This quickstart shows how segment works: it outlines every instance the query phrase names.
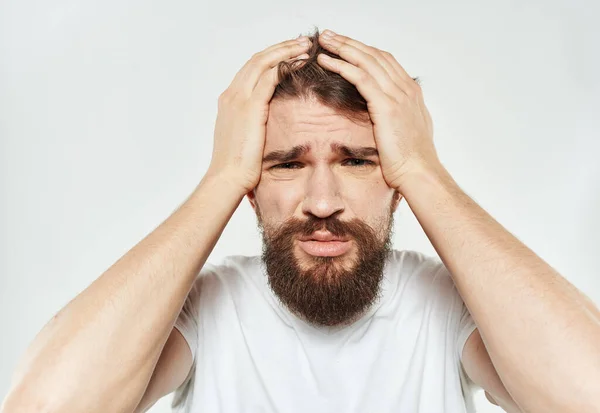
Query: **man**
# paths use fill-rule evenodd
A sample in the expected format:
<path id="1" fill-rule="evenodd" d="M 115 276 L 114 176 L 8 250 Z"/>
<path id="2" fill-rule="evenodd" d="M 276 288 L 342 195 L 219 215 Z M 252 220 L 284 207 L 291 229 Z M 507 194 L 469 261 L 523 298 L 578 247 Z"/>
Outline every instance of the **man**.
<path id="1" fill-rule="evenodd" d="M 177 389 L 174 405 L 185 411 L 454 412 L 471 411 L 470 386 L 483 387 L 489 400 L 509 412 L 600 412 L 600 314 L 594 304 L 465 195 L 439 161 L 433 143 L 433 126 L 418 84 L 390 54 L 329 31 L 277 44 L 251 57 L 219 99 L 213 155 L 208 171 L 194 192 L 179 209 L 64 308 L 40 332 L 20 362 L 2 412 L 144 412 L 161 397 Z M 246 194 L 256 212 L 264 243 L 262 257 L 231 256 L 218 266 L 204 263 L 229 219 Z M 441 262 L 412 251 L 394 251 L 390 247 L 393 213 L 404 197 L 441 258 Z"/>

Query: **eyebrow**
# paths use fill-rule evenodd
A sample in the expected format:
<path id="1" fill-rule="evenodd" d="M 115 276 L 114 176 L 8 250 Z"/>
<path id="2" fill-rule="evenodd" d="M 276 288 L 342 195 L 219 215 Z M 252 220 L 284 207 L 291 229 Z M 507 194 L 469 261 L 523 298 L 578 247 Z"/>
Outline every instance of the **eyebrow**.
<path id="1" fill-rule="evenodd" d="M 263 158 L 263 163 L 279 162 L 284 163 L 289 162 L 304 155 L 310 151 L 310 145 L 298 145 L 288 150 L 278 150 L 270 152 Z M 332 143 L 331 146 L 332 151 L 347 157 L 357 158 L 361 158 L 378 156 L 378 150 L 373 147 L 353 147 L 338 143 Z"/>
<path id="2" fill-rule="evenodd" d="M 378 150 L 373 147 L 352 147 L 345 145 L 337 143 L 332 143 L 330 148 L 334 151 L 348 157 L 359 158 L 371 157 L 378 156 Z"/>
<path id="3" fill-rule="evenodd" d="M 279 162 L 283 163 L 288 162 L 297 158 L 305 154 L 310 151 L 310 145 L 298 145 L 289 150 L 281 150 L 273 151 L 264 156 L 263 161 L 264 163 L 275 162 Z"/>

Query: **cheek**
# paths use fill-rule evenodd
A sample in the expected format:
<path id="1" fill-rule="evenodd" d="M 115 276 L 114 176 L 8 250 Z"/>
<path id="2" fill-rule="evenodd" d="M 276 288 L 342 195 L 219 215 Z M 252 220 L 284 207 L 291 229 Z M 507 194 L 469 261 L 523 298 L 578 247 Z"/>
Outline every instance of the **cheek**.
<path id="1" fill-rule="evenodd" d="M 346 198 L 356 204 L 361 205 L 365 208 L 372 210 L 378 206 L 383 204 L 387 205 L 391 202 L 393 195 L 393 190 L 382 180 L 373 180 L 360 182 L 355 180 L 354 182 L 350 182 L 345 186 L 344 191 Z"/>
<path id="2" fill-rule="evenodd" d="M 285 182 L 266 182 L 258 187 L 256 193 L 256 198 L 264 217 L 266 216 L 275 221 L 285 220 L 291 216 L 301 203 L 304 195 L 302 186 L 292 180 Z"/>
<path id="3" fill-rule="evenodd" d="M 366 185 L 354 185 L 346 188 L 345 195 L 345 201 L 355 215 L 363 219 L 372 226 L 377 224 L 382 219 L 387 219 L 393 199 L 394 191 L 384 183 L 372 182 Z"/>

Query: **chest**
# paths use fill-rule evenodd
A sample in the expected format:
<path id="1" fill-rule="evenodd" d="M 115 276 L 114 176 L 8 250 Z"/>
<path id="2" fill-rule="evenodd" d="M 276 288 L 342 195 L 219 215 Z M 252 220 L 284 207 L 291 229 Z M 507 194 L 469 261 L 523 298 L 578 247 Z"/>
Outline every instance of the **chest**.
<path id="1" fill-rule="evenodd" d="M 200 341 L 194 387 L 194 401 L 203 405 L 199 411 L 322 412 L 341 411 L 345 412 L 400 411 L 423 412 L 463 411 L 464 407 L 458 373 L 458 360 L 454 357 L 451 338 L 441 323 L 417 317 L 393 319 L 375 316 L 355 328 L 333 334 L 319 334 L 290 325 L 277 318 L 250 319 L 204 326 L 205 335 Z"/>

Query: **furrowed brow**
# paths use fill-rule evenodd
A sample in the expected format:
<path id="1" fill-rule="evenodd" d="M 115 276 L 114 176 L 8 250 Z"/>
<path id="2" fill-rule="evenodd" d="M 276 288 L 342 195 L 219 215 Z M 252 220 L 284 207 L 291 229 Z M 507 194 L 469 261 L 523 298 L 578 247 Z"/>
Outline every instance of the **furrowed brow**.
<path id="1" fill-rule="evenodd" d="M 263 159 L 263 163 L 277 162 L 281 162 L 283 163 L 291 161 L 307 153 L 311 148 L 307 145 L 298 145 L 289 150 L 281 150 L 273 151 L 267 154 Z"/>
<path id="2" fill-rule="evenodd" d="M 349 147 L 349 146 L 337 143 L 331 143 L 331 149 L 335 152 L 342 154 L 344 156 L 356 158 L 362 158 L 369 157 L 378 156 L 378 150 L 373 147 Z"/>

